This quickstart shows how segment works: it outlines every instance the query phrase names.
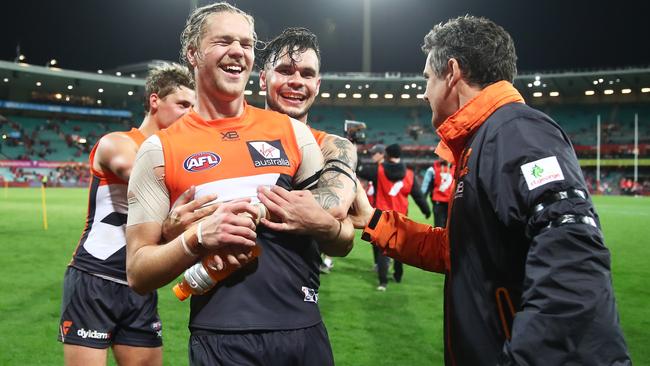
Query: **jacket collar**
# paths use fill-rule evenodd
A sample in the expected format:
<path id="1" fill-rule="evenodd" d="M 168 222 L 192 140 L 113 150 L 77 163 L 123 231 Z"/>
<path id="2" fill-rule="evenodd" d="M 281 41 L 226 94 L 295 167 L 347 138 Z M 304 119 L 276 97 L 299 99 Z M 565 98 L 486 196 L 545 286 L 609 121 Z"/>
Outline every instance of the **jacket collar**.
<path id="1" fill-rule="evenodd" d="M 468 140 L 476 131 L 497 109 L 506 104 L 515 102 L 524 103 L 523 98 L 510 82 L 506 81 L 500 81 L 486 87 L 475 97 L 468 102 L 452 115 L 447 118 L 436 131 L 441 140 L 435 151 L 437 155 L 451 163 L 457 162 Z"/>

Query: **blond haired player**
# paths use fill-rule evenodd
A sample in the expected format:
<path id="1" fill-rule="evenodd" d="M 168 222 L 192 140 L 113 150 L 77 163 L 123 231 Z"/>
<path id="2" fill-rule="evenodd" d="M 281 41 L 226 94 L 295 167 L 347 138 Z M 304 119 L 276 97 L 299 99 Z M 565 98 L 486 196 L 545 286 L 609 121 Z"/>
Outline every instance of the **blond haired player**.
<path id="1" fill-rule="evenodd" d="M 138 155 L 129 189 L 129 217 L 127 227 L 127 272 L 130 286 L 140 293 L 151 291 L 169 282 L 201 258 L 220 256 L 226 251 L 245 252 L 255 245 L 262 246 L 262 255 L 226 279 L 205 295 L 191 296 L 190 333 L 190 364 L 333 364 L 332 352 L 318 307 L 318 266 L 320 261 L 318 244 L 309 236 L 281 233 L 255 224 L 252 218 L 240 214 L 246 211 L 255 218 L 259 211 L 248 201 L 256 196 L 258 185 L 279 185 L 289 189 L 311 187 L 323 163 L 322 156 L 313 135 L 305 125 L 282 114 L 249 106 L 245 101 L 243 93 L 253 66 L 256 37 L 252 17 L 229 4 L 217 3 L 196 9 L 190 16 L 182 35 L 183 55 L 193 72 L 196 83 L 197 101 L 195 109 L 168 130 L 159 133 L 144 142 Z M 216 194 L 222 203 L 216 211 L 166 244 L 158 245 L 162 237 L 162 224 L 174 203 L 193 185 L 197 199 Z M 328 234 L 332 242 L 348 247 L 352 239 L 340 240 L 341 232 L 336 232 L 336 225 Z"/>

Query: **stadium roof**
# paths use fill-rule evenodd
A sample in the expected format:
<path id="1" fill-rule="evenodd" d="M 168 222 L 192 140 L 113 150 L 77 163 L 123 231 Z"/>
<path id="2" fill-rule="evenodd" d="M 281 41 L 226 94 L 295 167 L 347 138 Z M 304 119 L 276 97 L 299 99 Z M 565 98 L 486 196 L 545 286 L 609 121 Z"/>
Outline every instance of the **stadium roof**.
<path id="1" fill-rule="evenodd" d="M 12 62 L 0 61 L 0 99 L 23 102 L 42 102 L 59 104 L 117 108 L 135 110 L 141 108 L 144 80 L 126 72 L 120 76 L 67 70 Z M 631 68 L 614 70 L 542 73 L 519 75 L 515 80 L 515 85 L 529 103 L 538 104 L 559 102 L 566 103 L 591 103 L 650 102 L 650 68 Z M 423 77 L 417 74 L 383 73 L 325 73 L 321 85 L 318 105 L 423 105 L 419 98 L 424 93 L 425 83 Z M 263 98 L 258 88 L 257 74 L 252 74 L 247 93 L 249 100 L 263 105 Z M 156 64 L 156 60 L 142 65 Z"/>

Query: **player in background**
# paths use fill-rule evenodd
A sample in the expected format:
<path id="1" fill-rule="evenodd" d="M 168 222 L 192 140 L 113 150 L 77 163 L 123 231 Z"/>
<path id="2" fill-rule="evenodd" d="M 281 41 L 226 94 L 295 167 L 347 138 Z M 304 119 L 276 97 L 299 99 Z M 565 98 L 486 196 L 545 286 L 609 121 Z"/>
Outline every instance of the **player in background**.
<path id="1" fill-rule="evenodd" d="M 139 127 L 126 132 L 112 132 L 102 137 L 92 150 L 89 159 L 92 176 L 90 187 L 87 222 L 81 238 L 65 274 L 60 324 L 59 340 L 64 344 L 64 356 L 66 365 L 106 365 L 108 347 L 112 347 L 115 359 L 119 365 L 162 365 L 162 353 L 161 324 L 157 311 L 157 295 L 154 291 L 140 296 L 128 287 L 125 269 L 126 257 L 125 225 L 127 220 L 127 185 L 138 148 L 145 139 L 159 130 L 167 127 L 190 110 L 195 101 L 194 84 L 187 68 L 176 64 L 163 64 L 149 71 L 146 82 L 144 107 L 146 114 Z"/>

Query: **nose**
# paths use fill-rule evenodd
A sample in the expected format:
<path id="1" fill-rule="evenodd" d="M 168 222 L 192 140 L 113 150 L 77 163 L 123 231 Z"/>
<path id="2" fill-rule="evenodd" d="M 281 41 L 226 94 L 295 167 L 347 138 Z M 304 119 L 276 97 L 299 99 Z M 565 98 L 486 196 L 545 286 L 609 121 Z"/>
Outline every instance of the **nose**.
<path id="1" fill-rule="evenodd" d="M 296 71 L 290 75 L 289 76 L 288 85 L 291 87 L 298 88 L 303 86 L 304 85 L 304 81 L 299 71 Z"/>
<path id="2" fill-rule="evenodd" d="M 228 52 L 229 56 L 236 58 L 240 58 L 244 56 L 244 49 L 239 41 L 235 41 L 230 44 L 230 46 Z"/>

